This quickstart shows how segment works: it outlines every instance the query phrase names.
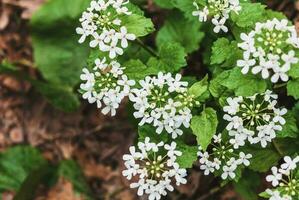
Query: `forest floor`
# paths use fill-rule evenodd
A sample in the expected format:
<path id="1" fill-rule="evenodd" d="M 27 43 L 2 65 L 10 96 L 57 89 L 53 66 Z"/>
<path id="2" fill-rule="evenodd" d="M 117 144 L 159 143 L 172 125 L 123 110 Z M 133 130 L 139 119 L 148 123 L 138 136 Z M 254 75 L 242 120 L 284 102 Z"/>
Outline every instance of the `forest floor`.
<path id="1" fill-rule="evenodd" d="M 129 189 L 129 183 L 120 175 L 123 169 L 122 160 L 122 155 L 128 151 L 128 147 L 133 144 L 137 130 L 129 124 L 125 105 L 119 109 L 117 117 L 113 118 L 101 115 L 99 111 L 83 102 L 80 110 L 75 113 L 67 114 L 54 109 L 38 94 L 34 91 L 29 83 L 21 80 L 17 80 L 7 75 L 0 75 L 0 150 L 3 151 L 9 147 L 19 144 L 29 144 L 40 149 L 45 157 L 53 163 L 69 158 L 75 159 L 81 166 L 95 195 L 98 199 L 113 200 L 133 200 L 138 199 L 135 195 L 135 191 Z M 38 76 L 32 56 L 31 38 L 29 33 L 28 22 L 33 13 L 45 0 L 0 0 L 0 60 L 5 59 L 17 64 L 32 76 Z M 170 194 L 169 199 L 198 200 L 212 199 L 216 200 L 241 200 L 230 185 L 219 192 L 217 186 L 217 181 L 210 177 L 206 177 L 195 167 L 189 174 L 189 183 L 177 189 L 174 193 Z M 48 191 L 41 189 L 36 200 L 74 200 L 82 199 L 74 194 L 71 184 L 62 179 L 55 187 Z M 297 24 L 295 19 L 299 19 L 296 6 L 293 1 L 282 1 L 269 1 L 269 6 L 277 10 L 282 11 Z M 148 1 L 147 11 L 154 13 L 163 11 L 156 10 L 151 1 Z M 153 21 L 158 24 L 162 22 L 160 18 L 164 14 L 159 12 Z M 3 199 L 8 200 L 13 198 L 13 193 L 7 193 Z M 191 55 L 189 62 L 193 63 Z"/>

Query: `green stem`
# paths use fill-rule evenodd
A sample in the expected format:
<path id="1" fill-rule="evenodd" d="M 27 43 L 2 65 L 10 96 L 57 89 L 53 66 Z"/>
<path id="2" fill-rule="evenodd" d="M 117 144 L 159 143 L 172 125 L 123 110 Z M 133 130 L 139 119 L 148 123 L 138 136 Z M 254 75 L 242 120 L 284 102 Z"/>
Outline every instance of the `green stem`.
<path id="1" fill-rule="evenodd" d="M 282 84 L 278 84 L 274 85 L 274 89 L 277 89 L 283 87 L 287 85 L 287 83 L 280 83 Z"/>
<path id="2" fill-rule="evenodd" d="M 137 41 L 135 42 L 139 45 L 153 56 L 158 58 L 159 57 L 156 52 L 149 47 L 143 43 L 143 41 L 138 38 L 135 40 Z"/>
<path id="3" fill-rule="evenodd" d="M 272 142 L 272 143 L 275 149 L 281 157 L 285 155 L 283 153 L 275 141 L 274 139 Z"/>

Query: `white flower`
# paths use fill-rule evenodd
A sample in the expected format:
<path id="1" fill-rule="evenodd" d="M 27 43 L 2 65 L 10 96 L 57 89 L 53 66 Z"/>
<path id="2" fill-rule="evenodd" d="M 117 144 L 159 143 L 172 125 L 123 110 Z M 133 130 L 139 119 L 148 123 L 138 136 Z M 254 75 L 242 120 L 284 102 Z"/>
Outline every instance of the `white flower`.
<path id="1" fill-rule="evenodd" d="M 293 159 L 289 156 L 285 156 L 284 159 L 285 162 L 282 164 L 280 168 L 274 167 L 271 168 L 272 174 L 266 177 L 266 181 L 271 183 L 274 188 L 272 189 L 267 189 L 265 192 L 269 195 L 271 200 L 291 200 L 299 196 L 298 183 L 299 180 L 295 173 L 298 173 L 297 168 L 297 164 L 299 161 L 299 156 L 298 156 Z"/>
<path id="2" fill-rule="evenodd" d="M 299 60 L 296 56 L 295 58 L 295 52 L 296 51 L 292 50 L 287 53 L 289 54 L 283 54 L 281 58 L 282 58 L 282 60 L 286 63 L 284 64 L 287 69 L 291 69 L 290 68 L 292 64 L 297 64 Z"/>
<path id="3" fill-rule="evenodd" d="M 98 108 L 102 108 L 102 113 L 106 115 L 110 112 L 113 117 L 116 113 L 116 109 L 118 109 L 120 104 L 122 100 L 125 96 L 129 95 L 131 88 L 136 82 L 132 80 L 128 80 L 127 76 L 123 74 L 123 69 L 118 62 L 112 61 L 108 64 L 106 58 L 101 59 L 95 59 L 95 65 L 91 73 L 87 68 L 83 68 L 83 72 L 80 77 L 83 82 L 80 86 L 83 96 L 82 94 L 83 99 L 87 99 L 89 103 L 96 103 Z"/>
<path id="4" fill-rule="evenodd" d="M 277 67 L 273 68 L 274 73 L 272 77 L 271 78 L 271 82 L 275 83 L 278 82 L 279 78 L 280 79 L 285 82 L 287 82 L 289 79 L 288 74 L 287 76 L 286 72 L 289 71 L 284 68 Z"/>
<path id="5" fill-rule="evenodd" d="M 279 191 L 273 191 L 269 189 L 268 190 L 267 188 L 266 193 L 270 195 L 270 199 L 268 200 L 284 200 L 280 195 Z"/>
<path id="6" fill-rule="evenodd" d="M 255 74 L 261 73 L 262 78 L 266 79 L 270 77 L 272 82 L 275 83 L 280 79 L 285 82 L 289 80 L 287 73 L 291 68 L 294 64 L 298 63 L 299 59 L 295 56 L 295 50 L 299 48 L 298 43 L 298 39 L 296 31 L 294 26 L 288 26 L 288 20 L 283 19 L 281 20 L 274 18 L 272 20 L 268 20 L 263 23 L 258 22 L 255 26 L 255 29 L 248 34 L 243 33 L 239 34 L 242 41 L 238 45 L 239 48 L 243 50 L 244 59 L 245 58 L 243 63 L 242 60 L 237 61 L 237 65 L 242 68 L 242 73 L 245 74 L 251 69 L 252 73 Z M 256 66 L 255 63 L 259 63 Z M 252 62 L 249 64 L 248 62 Z"/>
<path id="7" fill-rule="evenodd" d="M 273 119 L 274 122 L 278 122 L 282 125 L 283 125 L 287 122 L 286 121 L 282 116 L 286 114 L 287 113 L 287 109 L 283 108 L 284 109 L 274 109 L 275 117 Z"/>
<path id="8" fill-rule="evenodd" d="M 177 156 L 182 155 L 182 153 L 175 149 L 176 143 L 172 141 L 171 145 L 161 143 L 157 144 L 151 142 L 149 138 L 147 137 L 144 142 L 138 142 L 138 152 L 134 147 L 130 147 L 130 153 L 123 156 L 125 163 L 126 168 L 123 172 L 123 175 L 129 180 L 137 180 L 137 182 L 131 183 L 130 188 L 137 188 L 137 195 L 140 196 L 144 195 L 148 195 L 149 199 L 153 199 L 158 200 L 163 196 L 167 196 L 167 191 L 173 191 L 174 189 L 171 183 L 178 185 L 187 183 L 186 177 L 187 173 L 186 169 L 180 168 L 176 161 Z"/>
<path id="9" fill-rule="evenodd" d="M 213 137 L 214 143 L 221 143 L 222 139 L 222 137 L 221 133 L 217 135 L 214 135 Z"/>
<path id="10" fill-rule="evenodd" d="M 198 16 L 198 18 L 200 22 L 204 22 L 207 21 L 207 16 L 208 18 L 209 11 L 207 7 L 204 7 L 203 10 L 199 10 L 199 8 L 197 4 L 196 3 L 195 1 L 193 4 L 197 9 L 197 10 L 192 12 L 193 17 L 194 16 Z"/>
<path id="11" fill-rule="evenodd" d="M 166 144 L 165 146 L 164 146 L 167 151 L 168 151 L 167 155 L 170 157 L 175 157 L 173 156 L 177 157 L 178 155 L 178 157 L 182 155 L 182 152 L 176 150 L 176 148 L 177 144 L 174 142 L 172 142 L 171 145 Z"/>
<path id="12" fill-rule="evenodd" d="M 97 70 L 97 69 L 101 70 L 105 70 L 108 66 L 108 64 L 106 62 L 106 58 L 104 57 L 101 61 L 98 57 L 95 61 L 95 65 L 96 65 L 93 69 L 93 70 Z"/>
<path id="13" fill-rule="evenodd" d="M 121 40 L 121 45 L 123 48 L 127 48 L 128 46 L 128 40 L 135 40 L 136 38 L 137 37 L 133 34 L 129 34 L 127 31 L 127 28 L 124 26 L 123 25 L 120 29 L 120 32 L 115 34 L 117 35 L 115 36 L 119 37 L 117 38 Z"/>
<path id="14" fill-rule="evenodd" d="M 76 33 L 80 35 L 81 35 L 81 36 L 78 42 L 81 43 L 83 43 L 85 41 L 86 37 L 90 35 L 90 33 L 86 30 L 82 28 L 78 27 L 77 29 L 76 27 Z"/>
<path id="15" fill-rule="evenodd" d="M 263 79 L 267 79 L 268 78 L 270 74 L 269 73 L 269 68 L 270 70 L 272 65 L 270 61 L 266 62 L 266 61 L 262 59 L 261 61 L 260 59 L 260 64 L 255 66 L 255 67 L 252 68 L 252 72 L 253 74 L 257 74 L 261 72 L 262 76 Z"/>
<path id="16" fill-rule="evenodd" d="M 232 145 L 228 143 L 225 138 L 222 137 L 223 134 L 218 134 L 213 137 L 213 143 L 208 146 L 205 152 L 200 146 L 197 154 L 199 158 L 200 168 L 202 171 L 203 169 L 205 176 L 211 173 L 220 174 L 223 179 L 228 179 L 226 178 L 235 179 L 235 171 L 242 165 L 247 166 L 251 165 L 249 160 L 252 158 L 252 154 L 245 154 L 244 152 L 240 152 L 239 155 L 234 151 L 237 151 L 230 146 Z"/>
<path id="17" fill-rule="evenodd" d="M 219 33 L 221 30 L 225 32 L 228 32 L 228 28 L 224 25 L 226 21 L 226 18 L 221 18 L 219 21 L 217 18 L 213 18 L 212 21 L 212 22 L 215 26 L 213 30 L 215 33 Z"/>
<path id="18" fill-rule="evenodd" d="M 239 102 L 243 99 L 238 97 L 236 98 L 234 98 L 228 97 L 226 101 L 227 101 L 228 105 L 229 106 L 225 106 L 224 105 L 223 110 L 229 114 L 234 114 L 238 111 L 239 107 Z"/>
<path id="19" fill-rule="evenodd" d="M 281 167 L 283 170 L 287 170 L 287 171 L 296 169 L 297 165 L 297 164 L 299 161 L 299 157 L 298 155 L 295 159 L 291 159 L 291 157 L 287 156 L 285 156 L 284 159 L 285 163 L 282 164 Z"/>
<path id="20" fill-rule="evenodd" d="M 273 175 L 268 175 L 266 178 L 267 181 L 273 183 L 271 184 L 275 187 L 279 185 L 279 182 L 282 178 L 282 174 L 279 173 L 277 167 L 273 167 L 271 168 L 272 174 Z"/>
<path id="21" fill-rule="evenodd" d="M 243 59 L 245 60 L 238 60 L 237 62 L 237 66 L 242 68 L 241 72 L 244 74 L 247 74 L 249 70 L 250 67 L 255 65 L 256 62 L 255 59 L 251 59 L 249 58 L 249 54 L 244 54 L 244 58 Z"/>
<path id="22" fill-rule="evenodd" d="M 209 15 L 212 19 L 212 23 L 216 26 L 214 28 L 214 32 L 219 33 L 221 29 L 222 31 L 227 32 L 228 28 L 224 25 L 227 19 L 228 19 L 231 12 L 235 12 L 237 14 L 242 8 L 240 4 L 239 0 L 226 0 L 222 1 L 216 0 L 208 0 L 204 6 L 200 4 L 200 5 L 195 2 L 193 2 L 193 4 L 196 9 L 196 10 L 192 12 L 192 16 L 198 17 L 199 22 L 203 22 L 207 21 Z"/>
<path id="23" fill-rule="evenodd" d="M 239 155 L 239 159 L 237 161 L 238 164 L 244 164 L 245 166 L 249 166 L 250 164 L 250 163 L 249 159 L 253 157 L 252 156 L 251 154 L 247 154 L 247 156 L 244 152 L 240 152 Z"/>
<path id="24" fill-rule="evenodd" d="M 110 46 L 106 46 L 102 48 L 102 51 L 107 52 L 109 52 L 109 57 L 112 59 L 116 57 L 118 55 L 122 55 L 123 53 L 123 49 L 119 47 L 117 47 L 117 42 L 119 41 L 115 40 L 111 40 L 113 41 L 111 42 Z"/>
<path id="25" fill-rule="evenodd" d="M 243 125 L 243 122 L 241 118 L 237 116 L 230 117 L 232 116 L 226 114 L 223 116 L 223 120 L 224 119 L 230 122 L 227 126 L 226 129 L 228 130 L 237 129 Z"/>
<path id="26" fill-rule="evenodd" d="M 127 32 L 127 27 L 122 25 L 121 17 L 125 15 L 130 15 L 131 13 L 125 5 L 130 1 L 118 0 L 100 0 L 96 1 L 94 0 L 90 2 L 90 6 L 82 14 L 81 18 L 79 19 L 81 26 L 76 29 L 77 34 L 81 35 L 78 43 L 83 43 L 87 37 L 90 38 L 89 46 L 93 48 L 99 47 L 100 51 L 109 52 L 109 57 L 112 59 L 119 55 L 123 55 L 123 48 L 128 48 L 128 40 L 136 40 L 136 35 Z M 119 39 L 121 47 L 117 46 L 118 44 Z"/>
<path id="27" fill-rule="evenodd" d="M 231 165 L 233 166 L 224 166 L 223 168 L 223 172 L 221 176 L 221 178 L 225 180 L 226 179 L 229 177 L 232 179 L 233 179 L 237 176 L 236 175 L 234 172 L 236 169 L 236 165 Z"/>
<path id="28" fill-rule="evenodd" d="M 200 168 L 200 169 L 204 171 L 204 175 L 209 175 L 209 174 L 214 172 L 215 171 L 214 166 L 212 162 L 209 161 L 207 162 L 206 163 L 201 165 Z"/>
<path id="29" fill-rule="evenodd" d="M 227 99 L 228 105 L 223 107 L 224 112 L 229 114 L 224 114 L 223 119 L 229 122 L 225 128 L 229 131 L 229 135 L 232 138 L 228 140 L 236 149 L 244 145 L 247 140 L 252 144 L 260 143 L 262 147 L 266 147 L 268 143 L 272 141 L 276 136 L 276 132 L 282 130 L 282 126 L 280 126 L 285 124 L 285 120 L 283 116 L 287 113 L 287 109 L 282 109 L 276 108 L 277 100 L 278 96 L 270 91 L 268 90 L 264 93 L 260 94 L 256 94 L 252 96 L 248 97 L 238 97 L 232 98 L 230 97 Z"/>
<path id="30" fill-rule="evenodd" d="M 129 80 L 127 76 L 126 75 L 122 75 L 120 80 L 117 81 L 118 84 L 124 87 L 124 90 L 123 90 L 125 94 L 129 94 L 130 90 L 130 87 L 135 85 L 135 81 L 133 80 Z"/>
<path id="31" fill-rule="evenodd" d="M 147 76 L 144 80 L 138 81 L 142 88 L 132 90 L 132 94 L 129 95 L 130 100 L 133 102 L 133 106 L 137 111 L 133 113 L 135 118 L 140 118 L 140 125 L 146 124 L 152 124 L 156 129 L 156 133 L 161 134 L 163 130 L 164 130 L 171 135 L 173 139 L 183 134 L 181 127 L 182 125 L 187 128 L 189 127 L 192 116 L 190 108 L 193 108 L 194 106 L 199 104 L 199 102 L 195 100 L 194 96 L 190 95 L 187 91 L 188 83 L 181 81 L 182 76 L 177 74 L 173 79 L 170 73 L 164 74 L 160 71 L 157 76 L 153 77 Z"/>

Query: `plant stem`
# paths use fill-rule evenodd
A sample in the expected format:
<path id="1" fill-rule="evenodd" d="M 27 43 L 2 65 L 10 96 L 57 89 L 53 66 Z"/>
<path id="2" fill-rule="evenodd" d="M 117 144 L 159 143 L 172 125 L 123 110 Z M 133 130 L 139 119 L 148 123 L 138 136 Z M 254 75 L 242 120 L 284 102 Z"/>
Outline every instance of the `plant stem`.
<path id="1" fill-rule="evenodd" d="M 153 56 L 155 57 L 159 57 L 154 50 L 153 50 L 149 47 L 143 43 L 143 41 L 138 38 L 137 37 L 136 42 L 138 45 L 139 45 Z"/>
<path id="2" fill-rule="evenodd" d="M 280 83 L 282 84 L 278 84 L 274 85 L 274 89 L 277 89 L 283 87 L 287 85 L 287 83 Z"/>
<path id="3" fill-rule="evenodd" d="M 217 187 L 213 188 L 206 194 L 202 196 L 198 199 L 196 200 L 204 200 L 217 193 L 220 191 L 221 187 Z"/>
<path id="4" fill-rule="evenodd" d="M 278 153 L 281 157 L 282 156 L 285 155 L 283 153 L 275 141 L 273 139 L 272 143 L 275 149 Z"/>

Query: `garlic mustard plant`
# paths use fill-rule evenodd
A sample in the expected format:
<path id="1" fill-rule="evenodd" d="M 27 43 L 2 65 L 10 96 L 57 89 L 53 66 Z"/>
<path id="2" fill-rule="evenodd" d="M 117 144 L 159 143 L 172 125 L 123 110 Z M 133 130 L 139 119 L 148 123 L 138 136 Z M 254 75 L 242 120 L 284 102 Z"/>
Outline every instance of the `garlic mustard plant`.
<path id="1" fill-rule="evenodd" d="M 81 26 L 76 29 L 77 34 L 81 35 L 81 38 L 79 39 L 79 43 L 83 43 L 87 37 L 91 38 L 89 45 L 93 48 L 98 48 L 104 52 L 109 52 L 109 57 L 112 59 L 119 55 L 123 55 L 123 49 L 128 47 L 128 40 L 135 40 L 136 36 L 128 31 L 126 27 L 122 25 L 122 21 L 120 17 L 123 15 L 130 15 L 131 13 L 126 6 L 130 1 L 118 0 L 100 0 L 96 1 L 94 0 L 90 2 L 90 6 L 82 15 L 80 19 Z"/>
<path id="2" fill-rule="evenodd" d="M 116 61 L 112 61 L 109 63 L 106 62 L 106 57 L 101 60 L 96 58 L 94 68 L 91 70 L 84 68 L 80 78 L 84 82 L 80 85 L 83 95 L 83 99 L 87 99 L 89 103 L 96 103 L 98 108 L 102 108 L 102 113 L 107 115 L 110 111 L 112 117 L 116 114 L 116 110 L 119 106 L 124 97 L 128 96 L 131 90 L 131 87 L 135 85 L 135 80 L 129 80 L 127 76 L 123 72 L 124 68 Z"/>
<path id="3" fill-rule="evenodd" d="M 299 45 L 299 39 L 296 31 L 295 26 L 291 25 L 289 21 L 285 19 L 279 20 L 275 18 L 262 23 L 258 22 L 255 26 L 255 29 L 250 31 L 248 34 L 244 33 L 240 35 L 242 42 L 237 45 L 243 50 L 243 59 L 237 61 L 237 65 L 242 68 L 242 73 L 246 74 L 250 71 L 254 74 L 261 73 L 262 79 L 268 79 L 269 77 L 274 84 L 280 80 L 284 82 L 289 80 L 288 72 L 294 64 L 297 64 L 299 60 L 297 54 L 296 56 L 296 51 L 298 51 Z"/>
<path id="4" fill-rule="evenodd" d="M 176 150 L 176 145 L 175 141 L 170 144 L 164 144 L 163 142 L 155 143 L 151 142 L 149 137 L 146 137 L 144 142 L 139 142 L 136 149 L 134 146 L 130 147 L 130 154 L 125 154 L 123 158 L 126 169 L 121 173 L 129 180 L 135 180 L 130 186 L 132 188 L 136 188 L 138 196 L 147 195 L 149 200 L 159 200 L 162 196 L 166 196 L 168 191 L 173 191 L 174 189 L 173 184 L 179 185 L 187 183 L 186 177 L 187 173 L 186 169 L 182 169 L 176 161 L 177 157 L 181 156 L 182 152 Z"/>
<path id="5" fill-rule="evenodd" d="M 234 12 L 238 14 L 238 12 L 242 9 L 240 5 L 239 0 L 207 0 L 205 1 L 201 1 L 200 3 L 194 2 L 193 5 L 195 6 L 196 10 L 197 11 L 193 11 L 192 15 L 198 17 L 199 22 L 204 22 L 208 20 L 211 16 L 213 25 L 215 26 L 213 30 L 215 33 L 219 33 L 220 31 L 227 32 L 228 32 L 228 28 L 225 24 L 228 19 L 231 12 Z"/>
<path id="6" fill-rule="evenodd" d="M 229 132 L 229 134 L 232 138 L 230 142 L 236 149 L 240 146 L 244 146 L 247 140 L 252 144 L 260 143 L 261 147 L 266 147 L 268 143 L 272 141 L 276 136 L 276 132 L 282 130 L 282 127 L 286 122 L 283 116 L 288 111 L 284 108 L 277 108 L 277 95 L 268 90 L 262 94 L 256 94 L 252 96 L 248 97 L 237 97 L 233 98 L 229 97 L 227 100 L 228 105 L 223 108 L 224 112 L 226 113 L 223 117 L 223 119 L 229 122 L 226 128 Z"/>
<path id="7" fill-rule="evenodd" d="M 210 173 L 214 173 L 220 175 L 222 179 L 235 179 L 238 168 L 242 166 L 248 167 L 250 164 L 250 160 L 253 156 L 251 154 L 247 154 L 241 151 L 237 152 L 233 145 L 223 139 L 222 134 L 218 134 L 213 136 L 213 141 L 205 152 L 200 146 L 197 156 L 199 157 L 200 169 L 203 170 L 205 175 L 209 175 Z"/>
<path id="8" fill-rule="evenodd" d="M 271 169 L 272 174 L 271 174 L 266 177 L 266 181 L 271 183 L 274 188 L 272 189 L 267 189 L 265 192 L 265 196 L 269 197 L 270 200 L 294 200 L 298 199 L 299 195 L 299 178 L 298 173 L 299 169 L 297 166 L 299 162 L 299 156 L 296 156 L 293 160 L 290 156 L 285 156 L 284 159 L 284 163 L 278 168 L 274 166 Z"/>
<path id="9" fill-rule="evenodd" d="M 134 107 L 136 111 L 134 113 L 134 117 L 141 120 L 139 124 L 141 126 L 145 124 L 151 124 L 156 128 L 156 132 L 159 134 L 165 129 L 172 137 L 174 139 L 183 134 L 181 127 L 182 125 L 187 128 L 190 126 L 190 121 L 192 117 L 191 109 L 200 103 L 195 99 L 193 95 L 188 94 L 187 89 L 188 83 L 184 81 L 181 81 L 181 74 L 176 74 L 174 78 L 170 73 L 164 74 L 161 72 L 156 76 L 152 77 L 148 76 L 143 80 L 140 81 L 141 88 L 139 89 L 135 88 L 130 95 L 130 100 L 134 103 Z"/>

